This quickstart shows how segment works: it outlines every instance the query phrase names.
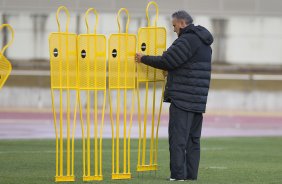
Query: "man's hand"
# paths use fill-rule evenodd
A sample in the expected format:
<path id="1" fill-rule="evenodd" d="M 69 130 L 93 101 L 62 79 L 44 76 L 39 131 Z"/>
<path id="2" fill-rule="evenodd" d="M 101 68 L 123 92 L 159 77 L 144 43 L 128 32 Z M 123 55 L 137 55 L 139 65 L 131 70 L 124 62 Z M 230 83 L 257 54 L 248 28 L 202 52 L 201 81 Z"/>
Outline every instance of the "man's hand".
<path id="1" fill-rule="evenodd" d="M 141 53 L 136 53 L 135 60 L 137 63 L 141 63 L 141 59 L 144 55 Z"/>
<path id="2" fill-rule="evenodd" d="M 167 77 L 168 73 L 168 72 L 163 70 L 162 72 L 164 77 Z"/>

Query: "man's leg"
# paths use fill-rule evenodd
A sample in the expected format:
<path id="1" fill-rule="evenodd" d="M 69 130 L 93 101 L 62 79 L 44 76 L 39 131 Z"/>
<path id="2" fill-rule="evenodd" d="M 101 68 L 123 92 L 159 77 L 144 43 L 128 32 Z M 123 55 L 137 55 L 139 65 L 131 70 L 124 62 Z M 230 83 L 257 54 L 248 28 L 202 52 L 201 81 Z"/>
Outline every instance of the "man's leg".
<path id="1" fill-rule="evenodd" d="M 189 116 L 187 111 L 182 110 L 178 108 L 172 103 L 171 102 L 170 109 L 169 130 L 169 140 L 170 160 L 170 164 L 171 178 L 179 180 L 181 180 L 185 179 L 184 171 L 185 165 L 185 151 L 188 139 L 190 127 L 192 125 L 187 122 L 193 122 L 190 120 L 191 121 L 187 120 L 194 117 Z"/>
<path id="2" fill-rule="evenodd" d="M 194 119 L 191 126 L 188 142 L 186 149 L 186 159 L 187 175 L 186 179 L 192 180 L 196 180 L 198 176 L 198 171 L 200 159 L 200 141 L 202 126 L 202 122 L 203 118 L 202 114 L 196 113 L 194 113 Z"/>

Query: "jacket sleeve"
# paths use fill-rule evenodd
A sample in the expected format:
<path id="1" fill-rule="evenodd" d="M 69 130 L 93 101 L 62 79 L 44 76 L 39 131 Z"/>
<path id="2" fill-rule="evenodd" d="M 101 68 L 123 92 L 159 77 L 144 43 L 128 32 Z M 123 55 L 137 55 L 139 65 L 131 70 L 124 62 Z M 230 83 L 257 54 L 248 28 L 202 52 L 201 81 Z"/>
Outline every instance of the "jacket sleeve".
<path id="1" fill-rule="evenodd" d="M 152 67 L 168 71 L 173 70 L 179 67 L 190 59 L 192 55 L 190 44 L 189 44 L 187 39 L 182 38 L 178 38 L 168 49 L 168 50 L 164 52 L 162 56 L 150 56 L 146 55 L 141 58 L 141 62 Z"/>

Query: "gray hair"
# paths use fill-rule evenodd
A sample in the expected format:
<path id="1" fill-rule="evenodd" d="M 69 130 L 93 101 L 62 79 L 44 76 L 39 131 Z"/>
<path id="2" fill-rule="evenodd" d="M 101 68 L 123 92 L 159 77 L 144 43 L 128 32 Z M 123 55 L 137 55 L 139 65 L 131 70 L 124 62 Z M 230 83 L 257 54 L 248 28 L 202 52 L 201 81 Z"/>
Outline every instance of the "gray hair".
<path id="1" fill-rule="evenodd" d="M 175 12 L 172 14 L 172 18 L 175 18 L 179 20 L 185 20 L 185 23 L 188 25 L 193 23 L 193 18 L 189 15 L 191 14 L 189 14 L 185 11 L 184 10 L 180 10 L 180 11 Z"/>

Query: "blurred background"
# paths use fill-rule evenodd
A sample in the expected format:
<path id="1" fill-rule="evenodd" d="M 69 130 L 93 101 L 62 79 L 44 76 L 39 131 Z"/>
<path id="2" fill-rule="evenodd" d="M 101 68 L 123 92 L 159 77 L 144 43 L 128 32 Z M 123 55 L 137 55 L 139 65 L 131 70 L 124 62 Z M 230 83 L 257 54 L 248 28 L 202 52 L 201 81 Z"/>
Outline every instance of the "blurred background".
<path id="1" fill-rule="evenodd" d="M 175 0 L 156 0 L 160 12 L 158 26 L 167 28 L 167 47 L 177 38 L 171 23 L 171 13 L 181 9 L 188 11 L 193 16 L 195 25 L 202 25 L 211 31 L 214 36 L 212 67 L 212 79 L 203 131 L 203 136 L 225 136 L 282 135 L 282 5 L 282 1 L 276 0 Z M 124 7 L 128 9 L 131 17 L 130 22 L 129 32 L 136 34 L 139 28 L 147 25 L 145 11 L 148 1 L 144 0 L 55 0 L 0 0 L 0 23 L 9 23 L 15 30 L 15 43 L 4 53 L 13 64 L 13 70 L 6 84 L 0 92 L 0 139 L 13 138 L 54 138 L 51 109 L 48 35 L 52 32 L 57 32 L 57 27 L 55 15 L 57 8 L 61 5 L 67 6 L 71 14 L 70 31 L 78 34 L 86 32 L 84 20 L 84 12 L 91 7 L 96 8 L 99 13 L 99 20 L 98 33 L 106 34 L 107 39 L 111 33 L 117 33 L 116 15 L 119 8 Z M 169 104 L 164 104 L 160 135 L 167 137 L 168 110 Z M 0 37 L 0 45 L 5 45 L 10 38 L 9 32 L 3 31 Z M 154 8 L 149 11 L 154 15 Z M 123 17 L 122 22 L 126 22 L 126 17 Z M 64 25 L 64 17 L 61 24 Z"/>

